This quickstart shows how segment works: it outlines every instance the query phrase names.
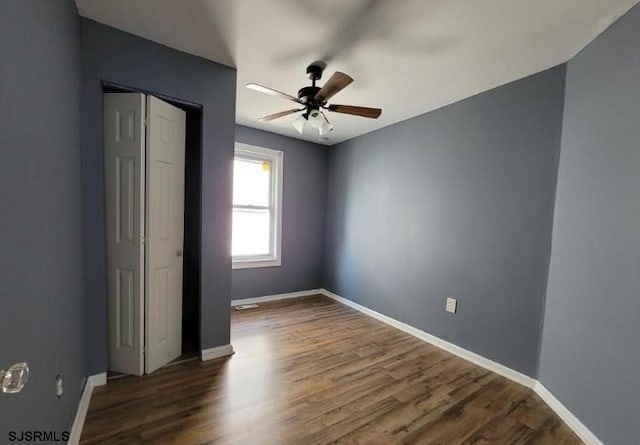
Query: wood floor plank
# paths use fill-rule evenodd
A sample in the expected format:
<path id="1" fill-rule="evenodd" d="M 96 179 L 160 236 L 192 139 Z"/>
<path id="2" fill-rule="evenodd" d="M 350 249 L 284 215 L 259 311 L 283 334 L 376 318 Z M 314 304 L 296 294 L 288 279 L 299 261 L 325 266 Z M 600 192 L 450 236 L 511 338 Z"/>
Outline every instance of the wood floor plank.
<path id="1" fill-rule="evenodd" d="M 204 363 L 193 361 L 170 365 L 148 376 L 119 378 L 94 391 L 81 440 L 82 445 L 105 444 L 177 444 L 181 445 L 222 444 L 228 445 L 343 444 L 572 444 L 582 443 L 539 397 L 530 390 L 321 295 L 262 304 L 256 309 L 232 312 L 232 343 L 236 352 L 234 356 Z"/>

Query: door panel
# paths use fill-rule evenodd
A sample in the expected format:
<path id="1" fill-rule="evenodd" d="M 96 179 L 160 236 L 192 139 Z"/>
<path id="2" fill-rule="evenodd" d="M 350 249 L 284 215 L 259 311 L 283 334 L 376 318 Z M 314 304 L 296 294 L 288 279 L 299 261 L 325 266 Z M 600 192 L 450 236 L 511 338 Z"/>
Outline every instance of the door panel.
<path id="1" fill-rule="evenodd" d="M 185 125 L 186 118 L 185 112 L 154 97 L 147 96 L 147 213 L 149 217 L 147 223 L 146 265 L 149 282 L 146 297 L 146 313 L 147 311 L 145 369 L 148 374 L 181 355 L 182 317 L 182 304 L 184 205 Z"/>
<path id="2" fill-rule="evenodd" d="M 144 259 L 143 238 L 144 234 L 145 156 L 145 137 L 144 124 L 145 102 L 144 94 L 104 94 L 105 182 L 106 196 L 107 258 L 108 298 L 108 352 L 109 370 L 128 374 L 139 375 L 143 374 L 144 278 Z"/>
<path id="3" fill-rule="evenodd" d="M 116 166 L 115 179 L 116 194 L 115 211 L 116 212 L 115 219 L 117 225 L 116 232 L 116 243 L 120 244 L 123 243 L 135 244 L 134 234 L 135 234 L 134 224 L 135 218 L 135 212 L 134 208 L 135 202 L 135 197 L 136 163 L 134 158 L 115 155 Z"/>
<path id="4" fill-rule="evenodd" d="M 135 281 L 135 271 L 116 267 L 116 297 L 117 311 L 118 315 L 116 320 L 118 333 L 116 341 L 117 348 L 132 348 L 134 345 L 134 321 L 133 317 L 135 297 L 135 291 L 134 287 Z"/>

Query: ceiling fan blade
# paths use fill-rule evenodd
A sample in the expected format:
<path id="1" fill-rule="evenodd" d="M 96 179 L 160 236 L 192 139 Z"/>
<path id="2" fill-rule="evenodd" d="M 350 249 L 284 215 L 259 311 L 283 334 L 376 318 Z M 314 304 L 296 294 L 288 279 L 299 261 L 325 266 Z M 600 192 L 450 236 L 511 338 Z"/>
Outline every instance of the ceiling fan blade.
<path id="1" fill-rule="evenodd" d="M 268 87 L 253 83 L 247 83 L 246 87 L 253 90 L 271 95 L 276 96 L 296 102 L 302 104 L 301 100 L 293 96 L 276 90 Z"/>
<path id="2" fill-rule="evenodd" d="M 315 96 L 316 100 L 324 103 L 351 83 L 353 82 L 353 78 L 343 73 L 339 72 L 335 72 L 318 92 Z"/>
<path id="3" fill-rule="evenodd" d="M 293 109 L 280 112 L 259 118 L 258 120 L 264 122 L 271 121 L 297 112 L 302 111 L 305 109 L 303 108 L 301 109 Z"/>
<path id="4" fill-rule="evenodd" d="M 356 106 L 346 105 L 329 105 L 328 109 L 331 111 L 341 113 L 354 115 L 369 118 L 376 119 L 382 114 L 382 110 L 378 108 L 373 108 Z"/>

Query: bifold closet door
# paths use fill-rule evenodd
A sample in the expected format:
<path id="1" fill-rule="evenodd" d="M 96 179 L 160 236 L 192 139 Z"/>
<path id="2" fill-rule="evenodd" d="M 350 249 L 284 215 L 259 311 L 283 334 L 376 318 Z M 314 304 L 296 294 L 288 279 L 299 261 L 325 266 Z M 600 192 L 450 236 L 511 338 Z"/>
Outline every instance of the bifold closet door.
<path id="1" fill-rule="evenodd" d="M 184 215 L 184 180 L 186 116 L 185 112 L 152 96 L 147 96 L 147 167 L 146 171 L 147 193 L 147 222 L 146 261 L 147 273 L 146 302 L 146 336 L 145 369 L 148 374 L 181 355 L 182 327 L 182 302 Z"/>
<path id="2" fill-rule="evenodd" d="M 109 370 L 134 375 L 152 372 L 181 355 L 182 336 L 182 297 L 183 263 L 185 134 L 186 116 L 185 112 L 152 96 L 135 93 L 104 94 L 105 174 L 107 243 Z"/>
<path id="3" fill-rule="evenodd" d="M 144 205 L 145 201 L 145 141 L 146 135 L 144 127 L 145 96 L 141 94 L 104 94 L 104 134 L 107 248 L 108 336 L 108 370 L 140 376 L 144 371 L 143 351 L 144 337 L 144 257 L 143 238 L 145 231 Z"/>

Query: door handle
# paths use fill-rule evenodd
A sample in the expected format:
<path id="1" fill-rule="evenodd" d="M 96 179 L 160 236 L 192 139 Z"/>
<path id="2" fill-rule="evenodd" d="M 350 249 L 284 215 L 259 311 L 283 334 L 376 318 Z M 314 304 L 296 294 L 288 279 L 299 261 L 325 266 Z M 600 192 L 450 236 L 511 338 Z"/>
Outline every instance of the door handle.
<path id="1" fill-rule="evenodd" d="M 183 254 L 182 250 L 178 249 L 176 252 L 176 256 L 179 257 L 181 257 Z"/>

